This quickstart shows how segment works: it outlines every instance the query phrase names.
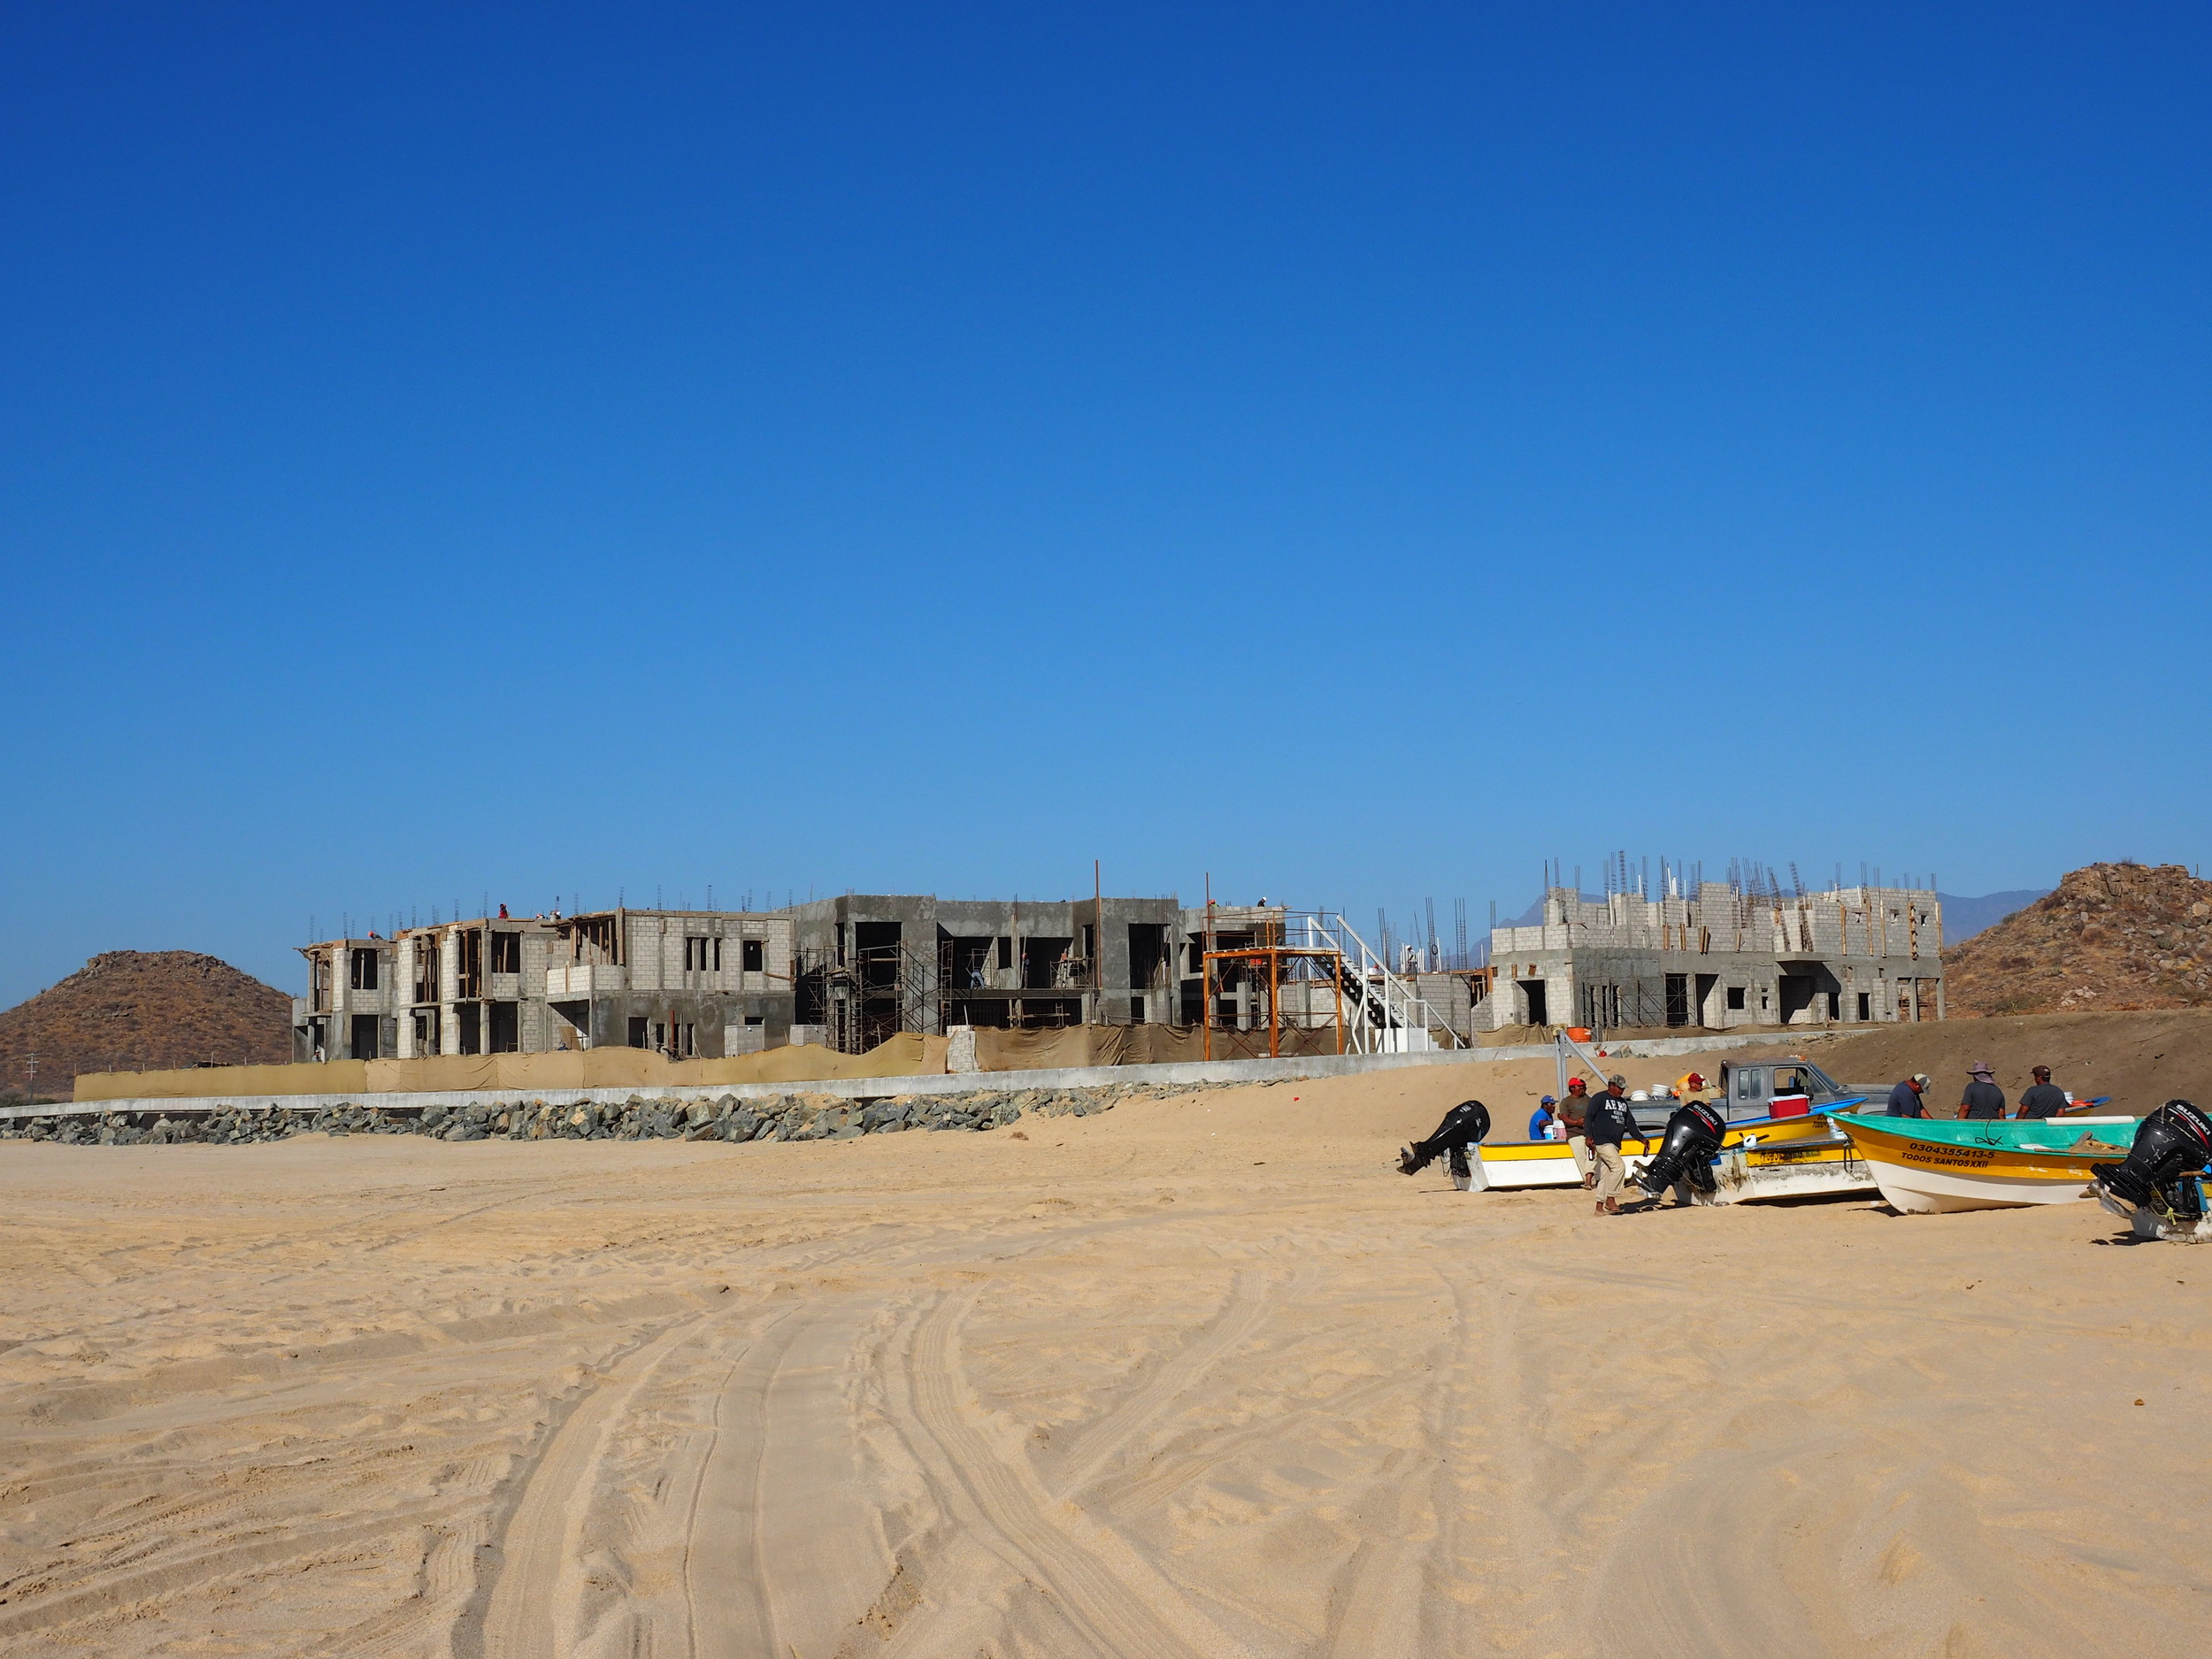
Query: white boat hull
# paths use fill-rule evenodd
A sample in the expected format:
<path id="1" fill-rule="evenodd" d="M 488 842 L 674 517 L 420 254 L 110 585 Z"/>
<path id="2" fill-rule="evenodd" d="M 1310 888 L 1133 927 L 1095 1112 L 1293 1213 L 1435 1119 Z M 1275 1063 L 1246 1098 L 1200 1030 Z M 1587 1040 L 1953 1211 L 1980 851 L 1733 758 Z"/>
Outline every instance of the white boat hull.
<path id="1" fill-rule="evenodd" d="M 1582 1176 L 1570 1148 L 1560 1143 L 1511 1143 L 1489 1148 L 1469 1148 L 1469 1174 L 1463 1177 L 1455 1171 L 1452 1178 L 1459 1191 L 1524 1190 L 1581 1187 Z M 1625 1156 L 1626 1170 L 1631 1179 L 1650 1162 L 1648 1155 L 1631 1154 Z"/>
<path id="2" fill-rule="evenodd" d="M 1912 1120 L 1862 1118 L 1847 1120 L 1858 1148 L 1887 1203 L 1902 1214 L 1936 1214 L 2079 1202 L 2093 1197 L 2093 1164 L 2124 1156 L 2124 1148 L 2086 1135 L 2088 1127 L 2131 1120 L 2087 1118 L 2048 1125 L 2049 1141 L 1999 1139 L 1996 1129 L 1981 1142 L 1916 1131 Z M 2006 1126 L 2016 1137 L 2024 1125 Z"/>
<path id="3" fill-rule="evenodd" d="M 1731 1148 L 1719 1158 L 1715 1170 L 1717 1192 L 1711 1202 L 1722 1204 L 1875 1191 L 1876 1183 L 1866 1162 L 1853 1155 L 1847 1144 L 1807 1150 L 1782 1162 L 1771 1155 L 1763 1157 L 1750 1151 Z"/>
<path id="4" fill-rule="evenodd" d="M 1848 1140 L 1814 1118 L 1732 1125 L 1723 1150 L 1715 1163 L 1716 1191 L 1710 1195 L 1696 1194 L 1684 1183 L 1675 1188 L 1678 1202 L 1687 1195 L 1699 1203 L 1721 1204 L 1873 1190 L 1873 1179 Z M 1507 1142 L 1470 1150 L 1469 1175 L 1453 1178 L 1461 1190 L 1479 1191 L 1579 1187 L 1582 1179 L 1569 1147 L 1559 1142 Z M 1647 1167 L 1659 1142 L 1655 1139 L 1631 1143 L 1638 1149 L 1624 1153 L 1627 1173 L 1632 1181 Z"/>
<path id="5" fill-rule="evenodd" d="M 1882 1164 L 1875 1165 L 1877 1184 L 1892 1208 L 1907 1214 L 1942 1214 L 1977 1210 L 2078 1202 L 2090 1195 L 2083 1184 L 2027 1182 Z"/>

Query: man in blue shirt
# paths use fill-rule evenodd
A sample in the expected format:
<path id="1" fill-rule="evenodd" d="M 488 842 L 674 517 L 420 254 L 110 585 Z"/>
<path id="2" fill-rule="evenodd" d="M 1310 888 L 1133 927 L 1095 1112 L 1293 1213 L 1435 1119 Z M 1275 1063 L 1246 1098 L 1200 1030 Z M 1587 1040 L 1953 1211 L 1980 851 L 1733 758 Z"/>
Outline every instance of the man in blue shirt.
<path id="1" fill-rule="evenodd" d="M 1929 1075 L 1917 1073 L 1893 1087 L 1888 1097 L 1887 1110 L 1890 1116 L 1921 1118 L 1926 1116 L 1921 1097 L 1931 1082 Z"/>
<path id="2" fill-rule="evenodd" d="M 1544 1141 L 1551 1138 L 1550 1128 L 1557 1121 L 1553 1110 L 1555 1104 L 1555 1097 L 1547 1094 L 1542 1096 L 1539 1107 L 1529 1121 L 1527 1138 L 1532 1141 Z"/>

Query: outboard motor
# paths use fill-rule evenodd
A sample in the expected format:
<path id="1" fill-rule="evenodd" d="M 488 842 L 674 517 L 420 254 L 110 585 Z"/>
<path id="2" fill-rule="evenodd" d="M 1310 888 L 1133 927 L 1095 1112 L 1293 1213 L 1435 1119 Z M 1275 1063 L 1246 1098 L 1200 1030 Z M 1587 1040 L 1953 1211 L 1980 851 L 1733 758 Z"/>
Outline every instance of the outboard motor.
<path id="1" fill-rule="evenodd" d="M 2177 1183 L 2195 1176 L 2212 1157 L 2212 1118 L 2187 1100 L 2173 1099 L 2145 1118 L 2135 1134 L 2130 1153 L 2123 1162 L 2093 1165 L 2094 1183 L 2100 1201 L 2116 1214 L 2131 1218 L 2139 1208 L 2177 1209 L 2171 1190 Z"/>
<path id="2" fill-rule="evenodd" d="M 1700 1193 L 1710 1194 L 1716 1190 L 1710 1159 L 1719 1151 L 1727 1124 L 1719 1110 L 1707 1102 L 1692 1101 L 1672 1113 L 1668 1119 L 1660 1151 L 1636 1178 L 1637 1184 L 1655 1199 L 1678 1182 L 1685 1182 Z"/>
<path id="3" fill-rule="evenodd" d="M 1430 1138 L 1402 1148 L 1398 1164 L 1402 1174 L 1413 1175 L 1426 1168 L 1440 1154 L 1448 1154 L 1450 1173 L 1463 1179 L 1470 1174 L 1465 1148 L 1486 1139 L 1492 1123 L 1486 1105 L 1478 1100 L 1466 1100 L 1451 1108 Z"/>

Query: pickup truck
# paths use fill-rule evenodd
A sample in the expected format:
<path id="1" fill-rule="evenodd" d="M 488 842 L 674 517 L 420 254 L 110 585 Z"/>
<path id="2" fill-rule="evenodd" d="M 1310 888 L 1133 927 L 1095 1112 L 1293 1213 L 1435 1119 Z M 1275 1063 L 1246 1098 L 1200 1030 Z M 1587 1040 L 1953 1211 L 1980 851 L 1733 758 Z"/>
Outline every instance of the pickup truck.
<path id="1" fill-rule="evenodd" d="M 1881 1110 L 1890 1086 L 1850 1086 L 1838 1083 L 1815 1064 L 1800 1057 L 1777 1061 L 1723 1062 L 1705 1096 L 1722 1110 L 1731 1122 L 1770 1117 L 1777 1097 L 1803 1096 L 1813 1111 L 1855 1102 L 1863 1102 L 1868 1110 Z M 1679 1102 L 1661 1100 L 1637 1103 L 1632 1110 L 1640 1128 L 1660 1130 Z"/>

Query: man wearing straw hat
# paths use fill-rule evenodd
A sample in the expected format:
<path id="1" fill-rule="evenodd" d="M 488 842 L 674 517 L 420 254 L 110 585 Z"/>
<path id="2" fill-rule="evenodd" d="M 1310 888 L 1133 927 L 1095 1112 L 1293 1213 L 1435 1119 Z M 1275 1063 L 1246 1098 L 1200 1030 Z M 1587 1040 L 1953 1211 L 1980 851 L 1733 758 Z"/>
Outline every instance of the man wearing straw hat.
<path id="1" fill-rule="evenodd" d="M 1970 1080 L 1963 1091 L 1960 1117 L 1970 1119 L 1996 1119 L 2004 1118 L 2007 1102 L 2004 1093 L 1996 1084 L 1990 1065 L 1984 1061 L 1970 1067 Z"/>

